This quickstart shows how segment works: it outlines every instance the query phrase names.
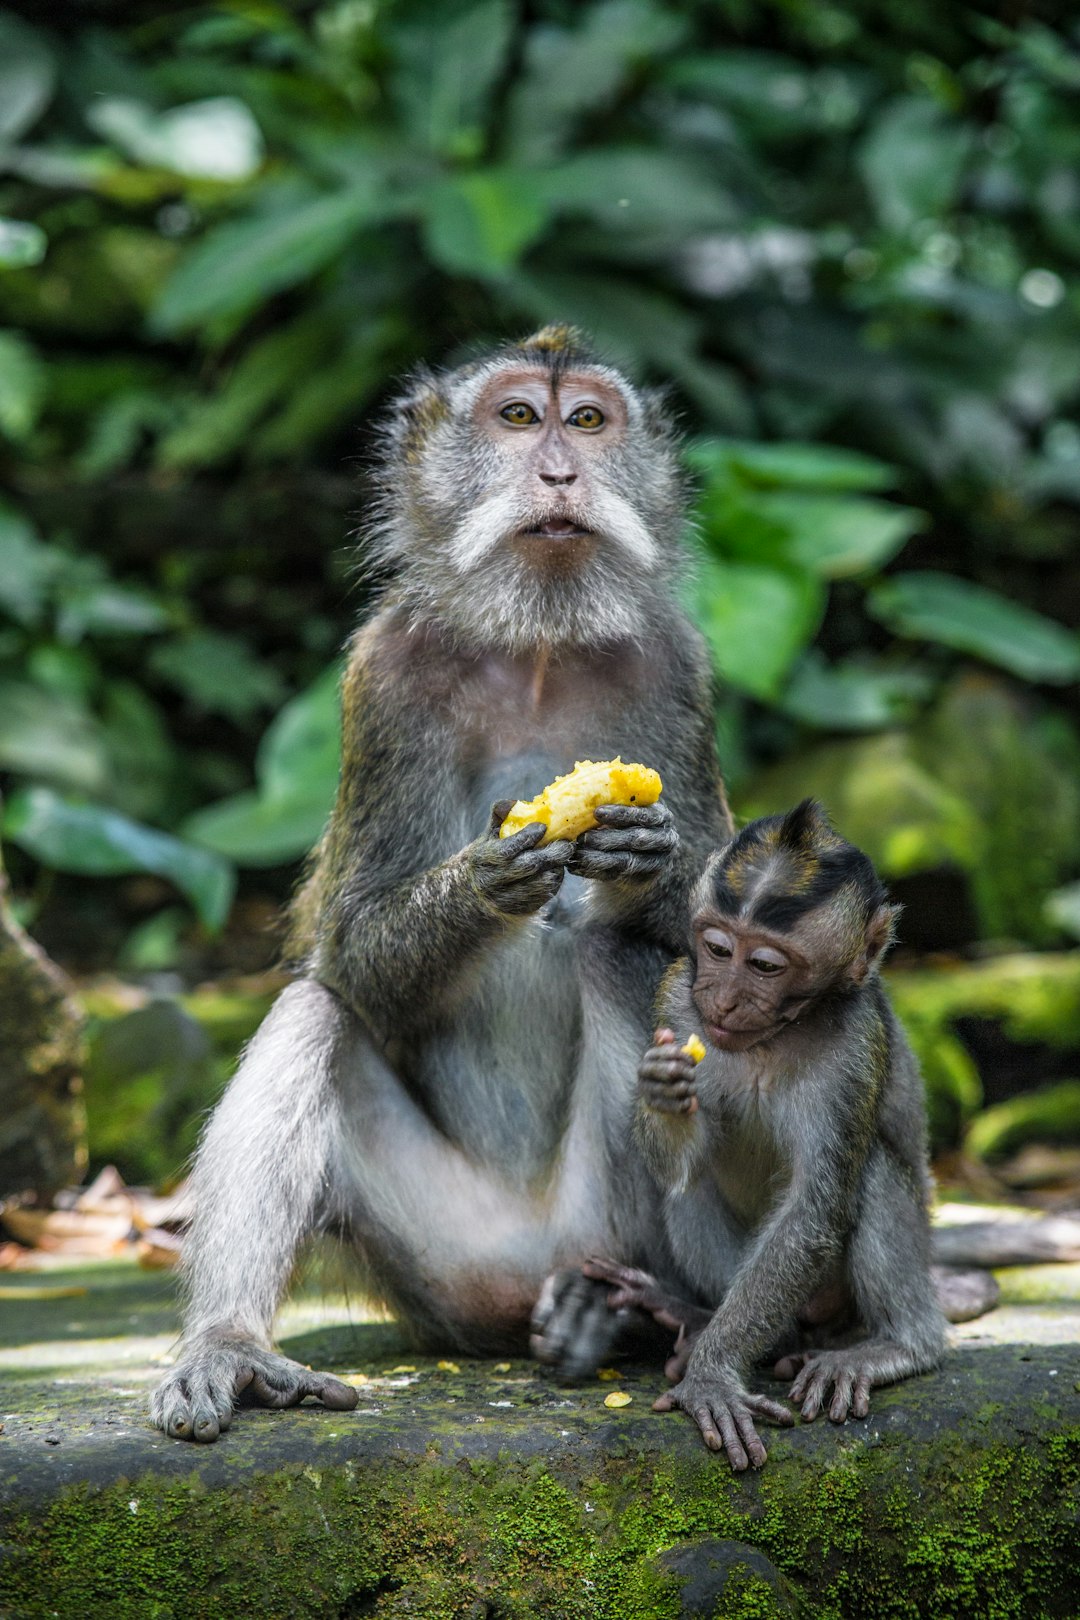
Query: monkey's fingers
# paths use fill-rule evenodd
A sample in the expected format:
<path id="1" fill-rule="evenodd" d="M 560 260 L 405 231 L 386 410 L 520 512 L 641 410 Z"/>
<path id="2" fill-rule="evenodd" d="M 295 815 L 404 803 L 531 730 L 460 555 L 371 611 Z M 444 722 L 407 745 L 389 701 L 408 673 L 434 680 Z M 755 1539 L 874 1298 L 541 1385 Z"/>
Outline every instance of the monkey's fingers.
<path id="1" fill-rule="evenodd" d="M 578 847 L 567 864 L 570 871 L 579 877 L 602 881 L 622 878 L 639 879 L 653 876 L 662 868 L 668 857 L 666 853 L 636 853 L 625 850 L 607 852 Z"/>
<path id="2" fill-rule="evenodd" d="M 598 824 L 603 827 L 622 828 L 674 828 L 673 816 L 669 808 L 660 800 L 649 806 L 614 804 L 597 806 L 593 813 Z"/>
<path id="3" fill-rule="evenodd" d="M 780 1426 L 793 1426 L 796 1418 L 790 1409 L 766 1396 L 758 1394 L 747 1394 L 745 1398 L 747 1406 L 760 1418 Z"/>
<path id="4" fill-rule="evenodd" d="M 655 827 L 638 827 L 606 826 L 581 833 L 576 841 L 576 848 L 600 852 L 632 852 L 641 854 L 668 855 L 677 845 L 678 837 L 671 825 Z"/>
<path id="5" fill-rule="evenodd" d="M 807 1355 L 802 1352 L 793 1352 L 777 1360 L 772 1371 L 772 1377 L 778 1380 L 790 1380 L 794 1378 L 807 1359 Z"/>
<path id="6" fill-rule="evenodd" d="M 653 1037 L 654 1046 L 663 1046 L 677 1043 L 677 1036 L 673 1030 L 665 1026 L 661 1026 L 655 1030 Z"/>
<path id="7" fill-rule="evenodd" d="M 488 831 L 489 836 L 497 837 L 500 827 L 516 801 L 509 799 L 502 799 L 493 803 Z"/>

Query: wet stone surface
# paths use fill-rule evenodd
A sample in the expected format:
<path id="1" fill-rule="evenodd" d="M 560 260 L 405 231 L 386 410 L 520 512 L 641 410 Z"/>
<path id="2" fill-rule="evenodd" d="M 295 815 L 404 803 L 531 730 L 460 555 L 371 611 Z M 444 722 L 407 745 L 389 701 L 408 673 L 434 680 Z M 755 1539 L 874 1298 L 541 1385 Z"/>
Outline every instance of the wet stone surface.
<path id="1" fill-rule="evenodd" d="M 855 1615 L 1070 1616 L 1080 1611 L 1080 1264 L 1001 1273 L 1003 1308 L 954 1332 L 954 1348 L 941 1372 L 877 1393 L 866 1422 L 764 1431 L 771 1458 L 762 1473 L 738 1476 L 705 1449 L 684 1417 L 652 1413 L 659 1369 L 617 1362 L 615 1377 L 563 1388 L 529 1363 L 417 1357 L 394 1328 L 340 1295 L 302 1293 L 282 1313 L 278 1339 L 287 1354 L 355 1381 L 360 1397 L 355 1412 L 244 1410 L 221 1441 L 206 1447 L 168 1440 L 146 1424 L 144 1403 L 174 1344 L 173 1279 L 126 1265 L 96 1264 L 4 1278 L 0 1321 L 0 1616 L 127 1617 L 366 1615 L 517 1617 Z M 633 1398 L 618 1410 L 603 1405 L 615 1389 Z"/>

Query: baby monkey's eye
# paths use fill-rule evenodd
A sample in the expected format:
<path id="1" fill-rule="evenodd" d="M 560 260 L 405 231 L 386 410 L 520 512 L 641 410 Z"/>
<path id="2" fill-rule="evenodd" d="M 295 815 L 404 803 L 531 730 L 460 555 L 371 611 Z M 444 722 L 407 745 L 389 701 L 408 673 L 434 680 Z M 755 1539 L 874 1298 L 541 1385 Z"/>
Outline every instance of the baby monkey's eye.
<path id="1" fill-rule="evenodd" d="M 766 975 L 772 975 L 783 971 L 785 963 L 756 955 L 749 958 L 749 966 L 759 973 Z"/>
<path id="2" fill-rule="evenodd" d="M 525 427 L 536 423 L 540 420 L 532 406 L 525 402 L 514 402 L 503 407 L 500 413 L 501 417 L 514 427 Z"/>
<path id="3" fill-rule="evenodd" d="M 569 425 L 583 430 L 594 431 L 604 424 L 605 418 L 602 412 L 595 406 L 582 406 L 575 410 L 567 419 Z"/>
<path id="4" fill-rule="evenodd" d="M 732 955 L 731 947 L 716 940 L 705 937 L 704 942 L 710 955 L 717 959 L 726 960 L 730 959 Z"/>

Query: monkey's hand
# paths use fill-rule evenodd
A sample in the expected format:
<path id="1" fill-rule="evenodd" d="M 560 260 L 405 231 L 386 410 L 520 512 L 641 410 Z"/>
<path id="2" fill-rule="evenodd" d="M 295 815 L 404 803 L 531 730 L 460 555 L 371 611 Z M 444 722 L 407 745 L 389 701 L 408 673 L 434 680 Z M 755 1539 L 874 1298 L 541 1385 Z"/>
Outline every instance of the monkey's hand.
<path id="1" fill-rule="evenodd" d="M 530 823 L 519 832 L 505 839 L 498 838 L 498 830 L 514 801 L 504 800 L 494 805 L 488 835 L 467 847 L 465 856 L 473 884 L 486 902 L 504 915 L 517 916 L 537 911 L 556 895 L 561 885 L 568 860 L 575 846 L 562 839 L 537 848 L 548 829 L 543 823 Z"/>
<path id="2" fill-rule="evenodd" d="M 150 1400 L 151 1420 L 172 1437 L 210 1443 L 229 1427 L 237 1404 L 259 1405 L 277 1409 L 296 1405 L 309 1396 L 334 1410 L 352 1410 L 358 1403 L 358 1391 L 332 1375 L 315 1372 L 280 1355 L 244 1341 L 213 1339 L 197 1344 L 157 1387 Z"/>
<path id="3" fill-rule="evenodd" d="M 666 1114 L 693 1113 L 698 1109 L 694 1058 L 677 1045 L 677 1037 L 671 1029 L 661 1028 L 654 1033 L 654 1044 L 645 1053 L 639 1065 L 638 1080 L 640 1099 L 647 1108 Z"/>
<path id="4" fill-rule="evenodd" d="M 673 1383 L 682 1377 L 697 1337 L 711 1319 L 712 1312 L 683 1299 L 667 1290 L 650 1274 L 605 1258 L 589 1258 L 582 1267 L 584 1276 L 611 1285 L 606 1304 L 612 1310 L 639 1309 L 647 1313 L 661 1326 L 677 1333 L 674 1352 L 665 1365 L 665 1374 Z"/>
<path id="5" fill-rule="evenodd" d="M 831 1389 L 833 1394 L 828 1409 L 829 1420 L 842 1424 L 848 1417 L 865 1418 L 869 1412 L 869 1393 L 873 1383 L 892 1381 L 881 1376 L 874 1357 L 862 1354 L 863 1347 L 856 1345 L 839 1350 L 799 1352 L 783 1357 L 774 1368 L 774 1376 L 785 1380 L 796 1375 L 789 1391 L 789 1398 L 800 1404 L 803 1421 L 813 1421 L 820 1413 Z"/>
<path id="6" fill-rule="evenodd" d="M 677 1407 L 687 1413 L 697 1425 L 707 1446 L 714 1451 L 723 1450 L 734 1471 L 745 1471 L 748 1466 L 761 1468 L 767 1459 L 766 1449 L 756 1431 L 755 1420 L 763 1420 L 782 1426 L 791 1426 L 795 1420 L 789 1409 L 766 1397 L 749 1392 L 735 1368 L 714 1366 L 707 1368 L 689 1367 L 681 1382 L 659 1397 L 654 1404 L 654 1411 L 669 1411 Z"/>
<path id="7" fill-rule="evenodd" d="M 555 1368 L 559 1378 L 574 1383 L 591 1375 L 612 1349 L 628 1312 L 609 1309 L 607 1290 L 577 1270 L 563 1270 L 550 1275 L 545 1281 L 532 1315 L 530 1348 L 536 1359 Z"/>
<path id="8" fill-rule="evenodd" d="M 579 835 L 566 869 L 582 877 L 604 881 L 616 879 L 648 879 L 656 876 L 674 859 L 679 846 L 679 839 L 670 810 L 661 801 L 650 805 L 601 805 L 594 812 L 598 826 Z"/>

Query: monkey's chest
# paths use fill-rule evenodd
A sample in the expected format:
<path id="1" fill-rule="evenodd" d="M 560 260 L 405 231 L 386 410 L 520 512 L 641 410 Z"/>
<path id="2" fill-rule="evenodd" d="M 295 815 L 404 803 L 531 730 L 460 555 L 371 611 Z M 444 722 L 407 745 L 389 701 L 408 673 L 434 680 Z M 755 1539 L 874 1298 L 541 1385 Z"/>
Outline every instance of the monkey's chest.
<path id="1" fill-rule="evenodd" d="M 741 1227 L 748 1231 L 756 1228 L 783 1195 L 789 1185 L 792 1171 L 791 1160 L 756 1110 L 724 1109 L 717 1151 L 714 1155 L 710 1179 L 724 1204 Z"/>

